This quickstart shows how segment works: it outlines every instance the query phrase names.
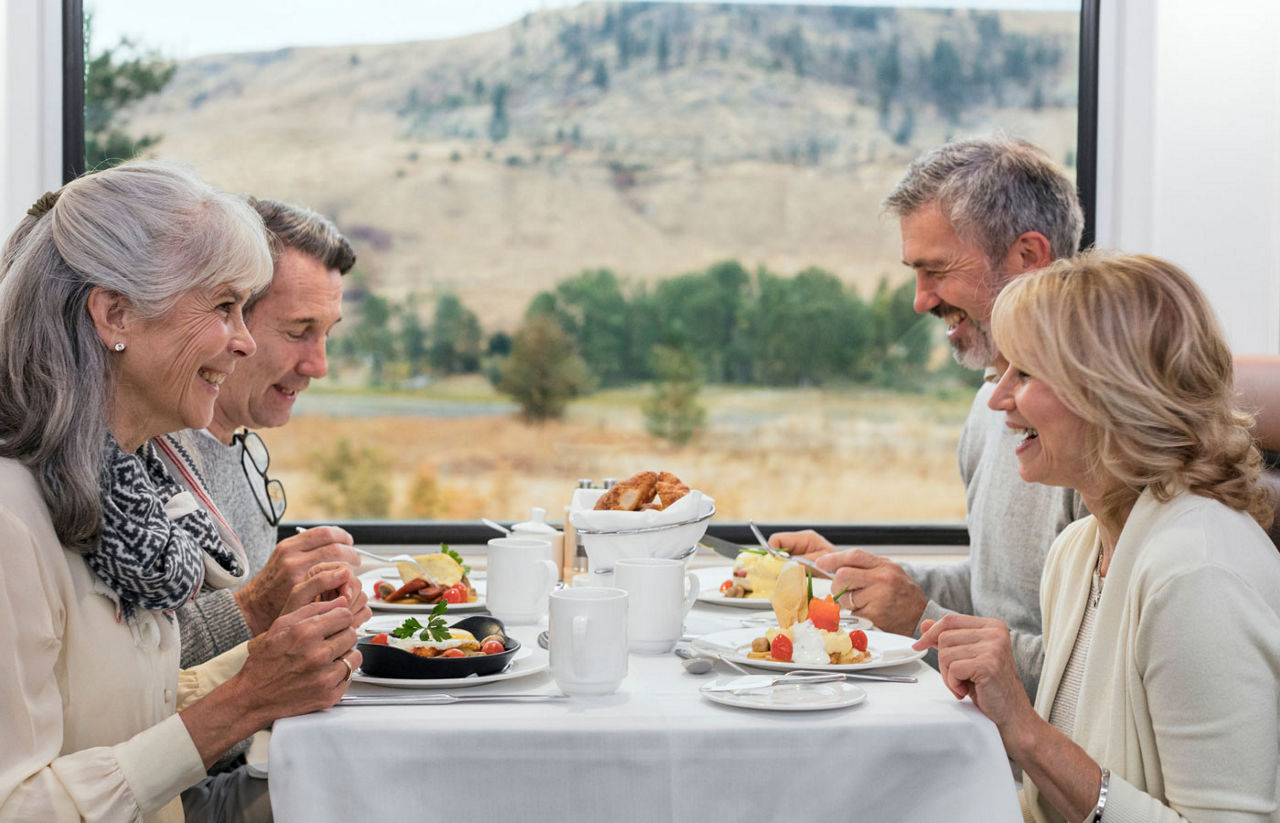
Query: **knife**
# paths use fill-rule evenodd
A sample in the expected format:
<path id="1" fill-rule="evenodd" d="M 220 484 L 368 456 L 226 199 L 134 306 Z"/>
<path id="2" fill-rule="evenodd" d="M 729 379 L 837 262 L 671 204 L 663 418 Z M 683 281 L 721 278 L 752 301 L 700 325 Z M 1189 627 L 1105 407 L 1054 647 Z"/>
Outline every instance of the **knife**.
<path id="1" fill-rule="evenodd" d="M 555 694 L 500 693 L 456 695 L 444 693 L 422 695 L 347 695 L 340 699 L 338 705 L 349 706 L 394 705 L 439 705 L 463 702 L 532 702 L 551 701 L 567 699 L 567 695 Z"/>
<path id="2" fill-rule="evenodd" d="M 699 541 L 699 545 L 729 559 L 736 559 L 743 549 L 740 545 L 727 540 L 704 534 Z"/>

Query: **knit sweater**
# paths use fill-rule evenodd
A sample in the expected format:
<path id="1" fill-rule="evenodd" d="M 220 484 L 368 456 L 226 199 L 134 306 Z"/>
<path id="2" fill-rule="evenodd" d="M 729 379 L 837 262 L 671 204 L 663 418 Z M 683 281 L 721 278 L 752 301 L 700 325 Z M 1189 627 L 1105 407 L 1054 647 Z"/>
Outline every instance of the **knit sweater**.
<path id="1" fill-rule="evenodd" d="M 1073 739 L 1096 761 L 1112 771 L 1104 819 L 1109 823 L 1145 821 L 1280 821 L 1280 554 L 1252 518 L 1207 498 L 1186 492 L 1163 504 L 1147 491 L 1137 501 L 1118 540 L 1098 606 L 1097 621 L 1080 689 Z M 1042 586 L 1045 644 L 1044 672 L 1035 710 L 1047 718 L 1078 633 L 1098 550 L 1096 519 L 1090 517 L 1069 527 L 1051 549 Z M 1029 781 L 1024 788 L 1024 817 L 1041 822 L 1062 820 Z"/>
<path id="2" fill-rule="evenodd" d="M 958 451 L 959 466 L 965 488 L 970 546 L 968 559 L 954 564 L 933 566 L 905 565 L 906 570 L 917 580 L 930 600 L 921 619 L 937 620 L 951 611 L 1003 620 L 1010 628 L 1015 662 L 1029 697 L 1035 696 L 1043 658 L 1039 596 L 1041 574 L 1045 557 L 1055 538 L 1068 524 L 1088 514 L 1078 494 L 1072 490 L 1025 482 L 1018 474 L 1015 437 L 1005 425 L 1005 414 L 987 408 L 995 385 L 987 382 L 977 393 L 965 423 Z"/>
<path id="3" fill-rule="evenodd" d="M 251 577 L 263 568 L 276 544 L 276 530 L 262 512 L 241 463 L 241 448 L 239 444 L 225 445 L 205 430 L 188 432 L 184 442 L 191 446 L 207 490 L 244 546 Z M 178 612 L 181 635 L 181 664 L 184 668 L 199 664 L 251 638 L 252 634 L 230 589 L 204 591 Z"/>

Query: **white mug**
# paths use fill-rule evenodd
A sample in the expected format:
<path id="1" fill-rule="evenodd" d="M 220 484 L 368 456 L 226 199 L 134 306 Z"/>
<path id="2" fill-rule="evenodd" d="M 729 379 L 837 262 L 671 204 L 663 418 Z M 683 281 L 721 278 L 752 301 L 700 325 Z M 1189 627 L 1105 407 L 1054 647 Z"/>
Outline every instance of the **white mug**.
<path id="1" fill-rule="evenodd" d="M 630 651 L 639 654 L 665 654 L 671 651 L 682 636 L 684 619 L 699 594 L 699 579 L 691 572 L 686 572 L 683 561 L 669 558 L 622 558 L 616 561 L 614 572 L 616 586 L 629 594 L 628 638 Z"/>
<path id="2" fill-rule="evenodd" d="M 601 695 L 615 692 L 627 674 L 627 626 L 628 594 L 617 588 L 587 587 L 555 590 L 550 596 L 549 639 L 550 672 L 558 687 L 567 695 Z"/>
<path id="3" fill-rule="evenodd" d="M 552 559 L 552 546 L 550 541 L 539 539 L 503 537 L 488 541 L 488 556 L 485 600 L 488 611 L 495 617 L 508 624 L 530 624 L 538 622 L 548 609 L 548 596 L 558 580 L 559 570 Z"/>

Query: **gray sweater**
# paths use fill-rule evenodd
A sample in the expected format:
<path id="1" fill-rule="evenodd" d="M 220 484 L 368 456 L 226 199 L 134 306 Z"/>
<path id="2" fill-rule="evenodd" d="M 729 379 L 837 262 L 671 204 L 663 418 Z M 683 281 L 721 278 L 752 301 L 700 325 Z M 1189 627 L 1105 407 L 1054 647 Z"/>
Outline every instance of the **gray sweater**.
<path id="1" fill-rule="evenodd" d="M 210 495 L 244 547 L 252 576 L 263 568 L 276 544 L 276 528 L 269 523 L 258 504 L 241 463 L 241 445 L 227 446 L 204 430 L 187 432 L 183 442 L 192 447 L 199 472 Z M 230 589 L 204 591 L 178 611 L 181 640 L 181 665 L 185 668 L 197 665 L 253 637 Z"/>
<path id="2" fill-rule="evenodd" d="M 959 466 L 966 493 L 970 550 L 968 559 L 948 566 L 905 566 L 930 599 L 923 618 L 936 620 L 950 611 L 1000 619 L 1010 626 L 1014 658 L 1029 697 L 1034 700 L 1043 660 L 1039 587 L 1045 557 L 1055 537 L 1070 523 L 1089 514 L 1075 490 L 1025 482 L 1018 474 L 1015 434 L 1005 426 L 1005 414 L 986 407 L 995 385 L 988 382 L 978 391 L 965 424 L 958 449 Z"/>

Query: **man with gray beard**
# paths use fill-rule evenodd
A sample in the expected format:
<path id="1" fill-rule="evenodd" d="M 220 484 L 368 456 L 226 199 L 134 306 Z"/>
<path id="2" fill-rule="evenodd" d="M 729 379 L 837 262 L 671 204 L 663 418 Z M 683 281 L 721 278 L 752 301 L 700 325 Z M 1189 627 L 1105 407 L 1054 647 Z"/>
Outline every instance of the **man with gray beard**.
<path id="1" fill-rule="evenodd" d="M 1076 253 L 1084 221 L 1073 181 L 1040 150 L 1027 142 L 998 138 L 954 142 L 919 156 L 884 202 L 885 211 L 899 219 L 903 260 L 916 274 L 915 311 L 934 315 L 947 323 L 947 337 L 959 364 L 984 371 L 987 381 L 976 395 L 959 442 L 959 465 L 966 492 L 970 553 L 964 562 L 931 566 L 903 566 L 860 549 L 839 552 L 815 531 L 772 534 L 769 543 L 797 554 L 822 554 L 817 563 L 835 573 L 834 591 L 850 588 L 841 603 L 884 630 L 919 637 L 921 623 L 954 612 L 997 618 L 1010 626 L 1015 661 L 1028 694 L 1034 699 L 1043 659 L 1038 588 L 1044 559 L 1054 538 L 1070 522 L 1088 514 L 1075 491 L 1026 482 L 1019 477 L 1013 439 L 1004 424 L 1004 413 L 991 411 L 986 404 L 1004 367 L 987 328 L 996 295 L 1014 278 Z"/>

